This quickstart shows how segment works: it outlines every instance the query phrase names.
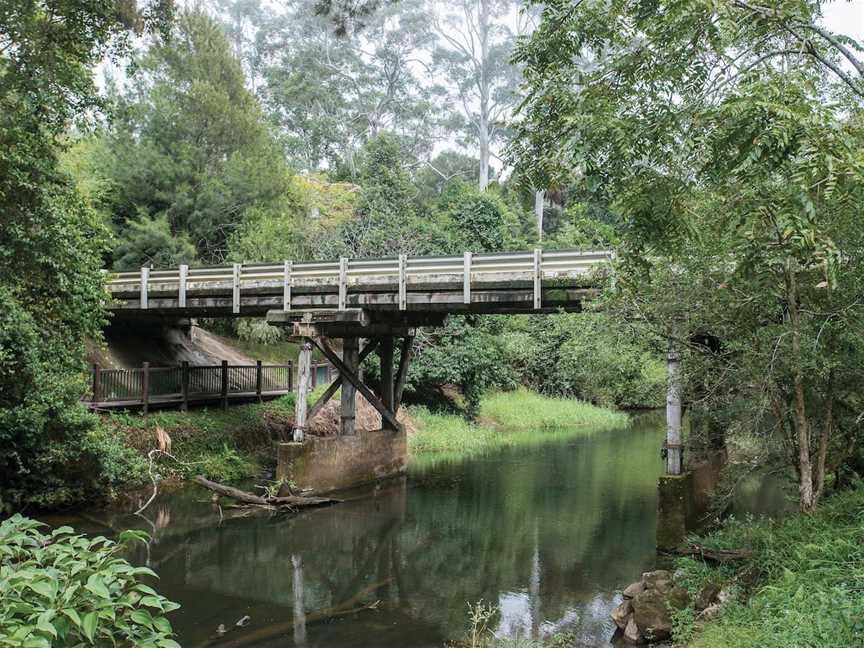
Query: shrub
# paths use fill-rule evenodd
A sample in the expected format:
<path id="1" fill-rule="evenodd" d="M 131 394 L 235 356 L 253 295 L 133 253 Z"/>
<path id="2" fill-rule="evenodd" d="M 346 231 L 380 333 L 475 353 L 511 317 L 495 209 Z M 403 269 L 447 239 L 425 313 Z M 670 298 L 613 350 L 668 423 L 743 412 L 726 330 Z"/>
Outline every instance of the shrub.
<path id="1" fill-rule="evenodd" d="M 17 514 L 0 524 L 0 646 L 51 647 L 60 648 L 85 645 L 130 647 L 179 648 L 179 644 L 172 639 L 172 626 L 163 615 L 179 607 L 139 580 L 143 576 L 156 576 L 146 567 L 134 567 L 118 556 L 128 542 L 148 539 L 142 532 L 128 531 L 120 535 L 119 544 L 102 537 L 91 539 L 78 535 L 69 527 L 60 527 L 47 534 L 39 530 L 45 525 Z"/>

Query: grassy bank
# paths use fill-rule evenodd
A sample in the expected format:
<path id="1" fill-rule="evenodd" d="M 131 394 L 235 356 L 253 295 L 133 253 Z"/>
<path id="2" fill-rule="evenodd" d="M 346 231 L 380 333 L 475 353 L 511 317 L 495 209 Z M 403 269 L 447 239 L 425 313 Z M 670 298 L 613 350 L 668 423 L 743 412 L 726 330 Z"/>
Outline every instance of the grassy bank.
<path id="1" fill-rule="evenodd" d="M 626 414 L 604 409 L 579 401 L 545 397 L 525 390 L 513 391 L 486 396 L 481 403 L 477 424 L 457 415 L 434 414 L 422 407 L 409 407 L 409 414 L 414 419 L 416 430 L 409 437 L 409 450 L 413 456 L 427 462 L 462 457 L 505 446 L 539 444 L 556 437 L 569 437 L 625 427 L 629 422 Z"/>
<path id="2" fill-rule="evenodd" d="M 141 459 L 133 463 L 128 478 L 130 485 L 148 480 L 145 457 L 150 450 L 159 447 L 158 429 L 164 430 L 170 439 L 170 451 L 177 461 L 161 457 L 159 472 L 164 476 L 188 477 L 199 473 L 217 481 L 237 481 L 257 476 L 267 464 L 273 462 L 271 435 L 273 428 L 283 424 L 293 417 L 294 395 L 290 394 L 263 404 L 256 403 L 234 406 L 225 409 L 197 409 L 184 413 L 177 411 L 156 411 L 145 417 L 137 413 L 111 413 L 102 418 L 102 425 L 112 437 L 135 450 Z"/>
<path id="3" fill-rule="evenodd" d="M 864 489 L 860 483 L 857 489 L 836 494 L 826 500 L 814 515 L 790 515 L 779 520 L 733 521 L 717 532 L 699 541 L 708 546 L 718 548 L 750 548 L 755 553 L 745 563 L 722 567 L 709 566 L 700 561 L 689 559 L 678 560 L 677 567 L 683 571 L 685 586 L 694 593 L 710 580 L 722 584 L 734 595 L 718 618 L 701 628 L 694 624 L 692 611 L 686 609 L 679 617 L 676 632 L 677 641 L 695 648 L 783 648 L 794 647 L 831 648 L 864 645 Z"/>

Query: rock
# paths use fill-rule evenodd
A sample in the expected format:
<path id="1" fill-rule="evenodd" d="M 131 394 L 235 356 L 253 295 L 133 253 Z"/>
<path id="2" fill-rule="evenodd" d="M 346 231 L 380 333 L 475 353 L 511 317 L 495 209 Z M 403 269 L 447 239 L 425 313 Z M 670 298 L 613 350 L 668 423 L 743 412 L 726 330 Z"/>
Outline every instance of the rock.
<path id="1" fill-rule="evenodd" d="M 704 610 L 716 602 L 721 591 L 721 586 L 715 582 L 707 582 L 702 588 L 696 598 L 695 604 L 695 608 L 698 612 Z"/>
<path id="2" fill-rule="evenodd" d="M 722 606 L 717 603 L 710 605 L 700 612 L 697 616 L 697 620 L 702 621 L 710 621 L 717 618 L 721 612 Z"/>
<path id="3" fill-rule="evenodd" d="M 654 581 L 652 585 L 649 589 L 656 591 L 664 595 L 668 595 L 668 594 L 672 589 L 674 585 L 673 581 L 669 579 L 659 579 Z"/>
<path id="4" fill-rule="evenodd" d="M 627 627 L 629 618 L 632 612 L 632 606 L 630 600 L 626 599 L 612 611 L 611 616 L 617 627 L 623 630 Z"/>
<path id="5" fill-rule="evenodd" d="M 669 592 L 667 596 L 668 604 L 672 607 L 679 610 L 686 608 L 689 602 L 689 595 L 686 589 L 679 585 L 675 584 Z"/>
<path id="6" fill-rule="evenodd" d="M 644 643 L 638 627 L 632 615 L 627 625 L 624 630 L 624 637 L 627 642 L 633 644 L 637 644 Z"/>
<path id="7" fill-rule="evenodd" d="M 724 605 L 727 602 L 732 598 L 732 594 L 731 590 L 727 588 L 728 589 L 721 589 L 717 596 L 717 600 L 720 605 Z"/>
<path id="8" fill-rule="evenodd" d="M 672 629 L 672 621 L 667 602 L 667 597 L 654 590 L 648 589 L 632 599 L 631 604 L 633 608 L 633 618 L 639 630 L 640 635 L 649 641 L 657 641 L 670 638 Z"/>
<path id="9" fill-rule="evenodd" d="M 658 581 L 672 581 L 672 576 L 670 572 L 666 570 L 657 570 L 655 571 L 642 573 L 642 582 L 646 590 L 647 589 L 653 589 Z"/>
<path id="10" fill-rule="evenodd" d="M 640 580 L 639 582 L 635 582 L 628 586 L 623 592 L 623 597 L 626 599 L 631 599 L 638 595 L 644 590 L 644 586 Z"/>

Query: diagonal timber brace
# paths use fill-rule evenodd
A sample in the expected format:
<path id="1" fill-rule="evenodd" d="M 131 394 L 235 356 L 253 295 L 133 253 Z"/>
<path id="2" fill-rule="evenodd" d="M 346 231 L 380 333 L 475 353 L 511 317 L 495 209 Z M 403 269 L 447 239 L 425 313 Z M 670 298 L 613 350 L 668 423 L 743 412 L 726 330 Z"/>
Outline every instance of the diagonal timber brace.
<path id="1" fill-rule="evenodd" d="M 387 408 L 375 394 L 363 383 L 354 367 L 349 367 L 330 346 L 326 339 L 320 338 L 306 338 L 309 342 L 313 343 L 337 369 L 343 382 L 343 396 L 346 391 L 344 387 L 346 382 L 363 395 L 366 399 L 379 413 L 390 429 L 399 430 L 400 426 L 393 411 Z M 344 421 L 347 414 L 343 411 L 342 416 Z M 343 398 L 343 406 L 346 404 Z"/>
<path id="2" fill-rule="evenodd" d="M 328 386 L 328 388 L 308 411 L 306 418 L 306 423 L 307 427 L 311 421 L 323 408 L 336 393 L 342 383 L 341 374 Z M 360 364 L 378 347 L 379 341 L 375 338 L 366 345 L 359 355 L 359 362 Z"/>

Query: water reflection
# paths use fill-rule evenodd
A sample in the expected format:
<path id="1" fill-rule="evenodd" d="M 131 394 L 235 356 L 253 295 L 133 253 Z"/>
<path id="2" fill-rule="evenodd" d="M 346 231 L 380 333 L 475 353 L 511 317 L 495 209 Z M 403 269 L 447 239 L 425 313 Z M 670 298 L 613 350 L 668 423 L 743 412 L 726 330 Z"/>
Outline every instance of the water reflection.
<path id="1" fill-rule="evenodd" d="M 586 646 L 607 645 L 613 629 L 608 614 L 618 601 L 616 589 L 653 564 L 656 509 L 656 480 L 662 469 L 658 454 L 663 424 L 647 420 L 626 431 L 588 435 L 529 448 L 513 448 L 461 463 L 440 464 L 377 488 L 369 497 L 292 516 L 251 516 L 233 520 L 231 511 L 218 511 L 204 490 L 187 490 L 162 498 L 147 511 L 156 537 L 150 547 L 140 547 L 133 559 L 151 564 L 161 575 L 160 590 L 184 606 L 171 618 L 184 646 L 441 647 L 445 641 L 462 635 L 467 622 L 467 604 L 482 599 L 501 608 L 493 628 L 499 637 L 542 637 L 563 629 L 573 633 Z M 103 520 L 116 530 L 133 525 L 136 518 L 128 516 Z M 246 614 L 252 619 L 244 628 L 234 624 Z M 218 637 L 220 624 L 228 632 Z"/>

